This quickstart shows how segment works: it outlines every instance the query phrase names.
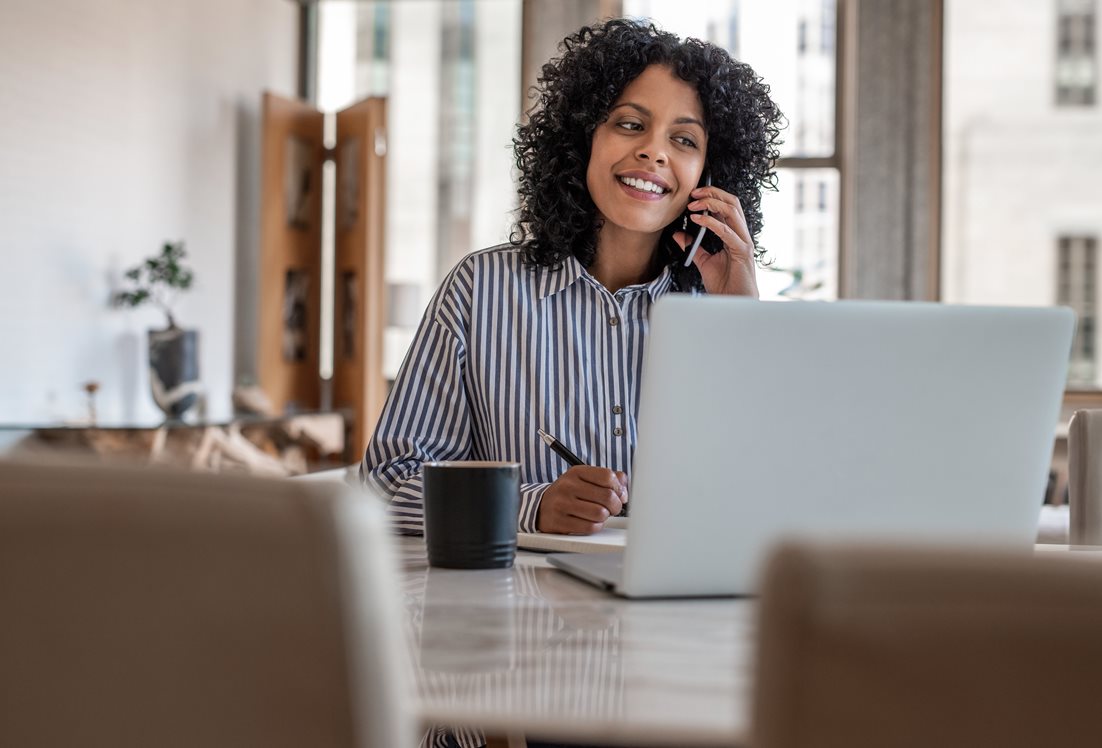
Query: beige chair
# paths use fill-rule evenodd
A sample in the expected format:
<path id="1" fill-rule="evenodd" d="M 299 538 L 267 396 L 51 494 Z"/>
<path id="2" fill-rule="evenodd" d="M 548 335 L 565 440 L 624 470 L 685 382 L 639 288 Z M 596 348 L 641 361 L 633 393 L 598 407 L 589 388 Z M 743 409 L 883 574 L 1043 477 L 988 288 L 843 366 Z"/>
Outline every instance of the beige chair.
<path id="1" fill-rule="evenodd" d="M 786 545 L 772 557 L 763 580 L 755 683 L 754 748 L 945 748 L 960 747 L 1036 748 L 1041 745 L 1071 748 L 1102 746 L 1102 712 L 1098 707 L 1102 667 L 1102 562 L 1099 558 L 982 552 L 825 547 Z"/>
<path id="2" fill-rule="evenodd" d="M 1074 545 L 1102 545 L 1102 410 L 1079 410 L 1074 413 L 1069 425 L 1068 440 L 1068 486 L 1070 523 L 1069 532 L 1069 542 Z"/>
<path id="3" fill-rule="evenodd" d="M 411 736 L 401 704 L 407 693 L 394 585 L 381 520 L 369 499 L 344 496 L 339 486 L 119 468 L 29 465 L 0 462 L 0 746 L 139 746 L 216 748 L 221 746 L 332 747 L 411 745 Z"/>

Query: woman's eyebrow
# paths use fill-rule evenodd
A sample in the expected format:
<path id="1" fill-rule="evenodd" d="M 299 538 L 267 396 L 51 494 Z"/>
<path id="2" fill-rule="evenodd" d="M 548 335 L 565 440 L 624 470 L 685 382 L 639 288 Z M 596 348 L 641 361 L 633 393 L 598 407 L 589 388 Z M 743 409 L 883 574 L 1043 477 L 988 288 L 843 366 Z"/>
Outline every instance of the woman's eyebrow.
<path id="1" fill-rule="evenodd" d="M 612 107 L 612 111 L 622 107 L 629 107 L 636 110 L 643 115 L 647 117 L 653 117 L 652 112 L 644 106 L 631 102 L 623 102 Z M 673 124 L 694 124 L 704 129 L 706 129 L 701 121 L 693 117 L 684 116 L 675 119 Z"/>

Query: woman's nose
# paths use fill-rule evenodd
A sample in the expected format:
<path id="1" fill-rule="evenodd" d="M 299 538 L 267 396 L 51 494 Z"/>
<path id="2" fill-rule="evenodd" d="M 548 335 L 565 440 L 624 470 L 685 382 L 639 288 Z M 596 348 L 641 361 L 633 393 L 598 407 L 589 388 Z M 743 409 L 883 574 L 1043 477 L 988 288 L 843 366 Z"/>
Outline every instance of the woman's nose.
<path id="1" fill-rule="evenodd" d="M 641 144 L 637 152 L 637 156 L 640 160 L 651 161 L 657 164 L 664 165 L 667 163 L 667 153 L 660 143 L 654 140 Z"/>

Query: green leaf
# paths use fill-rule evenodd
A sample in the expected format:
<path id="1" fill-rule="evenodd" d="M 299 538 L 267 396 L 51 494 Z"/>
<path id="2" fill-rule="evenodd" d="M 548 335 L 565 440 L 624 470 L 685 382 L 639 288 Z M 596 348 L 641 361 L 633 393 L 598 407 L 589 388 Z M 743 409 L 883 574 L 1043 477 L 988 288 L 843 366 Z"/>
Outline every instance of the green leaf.
<path id="1" fill-rule="evenodd" d="M 166 241 L 161 245 L 160 253 L 145 259 L 139 264 L 125 271 L 124 276 L 134 287 L 129 290 L 119 291 L 111 296 L 111 305 L 135 307 L 150 301 L 157 301 L 163 294 L 161 287 L 184 290 L 191 288 L 194 278 L 193 271 L 182 264 L 181 260 L 186 256 L 185 245 L 183 241 L 176 242 Z M 171 317 L 171 311 L 166 309 L 166 313 Z"/>

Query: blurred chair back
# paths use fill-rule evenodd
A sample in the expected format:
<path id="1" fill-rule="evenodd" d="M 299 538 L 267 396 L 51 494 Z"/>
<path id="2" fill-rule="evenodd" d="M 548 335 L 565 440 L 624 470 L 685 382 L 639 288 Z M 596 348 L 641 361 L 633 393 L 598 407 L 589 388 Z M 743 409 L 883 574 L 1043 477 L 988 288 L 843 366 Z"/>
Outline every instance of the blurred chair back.
<path id="1" fill-rule="evenodd" d="M 1022 748 L 1049 745 L 1071 748 L 1102 745 L 1102 719 L 1097 708 L 1099 679 L 1102 675 L 1102 560 L 1095 558 L 1041 557 L 998 552 L 856 548 L 787 545 L 779 549 L 769 562 L 762 585 L 753 723 L 753 748 L 932 748 L 991 746 Z"/>
<path id="2" fill-rule="evenodd" d="M 1070 522 L 1069 533 L 1069 542 L 1074 545 L 1102 545 L 1102 410 L 1079 410 L 1074 413 L 1069 425 L 1068 438 L 1068 489 Z"/>
<path id="3" fill-rule="evenodd" d="M 0 746 L 170 746 L 361 747 L 408 745 L 405 718 L 399 705 L 405 695 L 395 595 L 381 521 L 367 499 L 354 499 L 325 484 L 89 466 L 0 464 Z"/>

